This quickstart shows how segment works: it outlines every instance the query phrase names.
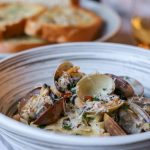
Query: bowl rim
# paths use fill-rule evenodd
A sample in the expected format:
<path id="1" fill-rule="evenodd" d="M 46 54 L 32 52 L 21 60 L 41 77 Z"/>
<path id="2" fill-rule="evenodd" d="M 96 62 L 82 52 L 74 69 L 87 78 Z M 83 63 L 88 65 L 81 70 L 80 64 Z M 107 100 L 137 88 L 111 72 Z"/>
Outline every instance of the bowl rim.
<path id="1" fill-rule="evenodd" d="M 9 132 L 10 133 L 14 133 L 26 138 L 33 139 L 41 142 L 51 142 L 56 144 L 57 143 L 65 145 L 70 145 L 93 146 L 91 145 L 102 146 L 121 145 L 134 143 L 143 141 L 148 140 L 150 139 L 150 132 L 148 132 L 137 134 L 124 136 L 108 137 L 84 137 L 69 135 L 60 134 L 51 132 L 44 131 L 39 129 L 35 128 L 25 125 L 6 116 L 1 113 L 0 114 L 0 130 L 5 130 Z M 42 49 L 48 49 L 52 52 L 54 48 L 61 47 L 83 46 L 87 47 L 90 46 L 96 47 L 98 46 L 102 46 L 112 48 L 110 47 L 116 48 L 116 51 L 121 48 L 125 49 L 130 52 L 131 51 L 138 52 L 139 54 L 148 55 L 150 56 L 150 52 L 138 47 L 121 44 L 108 43 L 90 42 L 80 42 L 76 43 L 68 43 L 56 45 L 42 46 L 44 47 L 35 48 L 28 51 L 21 52 L 17 54 L 10 56 L 9 57 L 2 60 L 0 60 L 0 64 L 10 59 L 15 59 L 21 55 L 35 52 L 39 52 Z"/>
<path id="2" fill-rule="evenodd" d="M 145 48 L 138 47 L 135 45 L 124 44 L 118 43 L 108 42 L 104 42 L 96 41 L 94 42 L 90 41 L 92 42 L 75 42 L 65 43 L 55 44 L 51 45 L 51 44 L 45 46 L 41 46 L 39 47 L 33 48 L 23 51 L 16 53 L 9 55 L 11 54 L 4 54 L 4 55 L 2 54 L 3 59 L 0 59 L 0 63 L 4 62 L 12 58 L 14 58 L 20 55 L 23 55 L 27 53 L 36 52 L 41 51 L 41 49 L 54 48 L 63 47 L 67 46 L 67 47 L 76 45 L 77 46 L 81 45 L 84 46 L 97 46 L 110 47 L 108 48 L 112 47 L 116 47 L 117 48 L 116 52 L 119 48 L 121 48 L 125 49 L 126 47 L 126 51 L 132 51 L 130 50 L 144 54 L 144 52 L 146 56 L 149 55 L 150 55 L 150 51 L 143 49 Z M 51 51 L 50 49 L 49 51 Z"/>

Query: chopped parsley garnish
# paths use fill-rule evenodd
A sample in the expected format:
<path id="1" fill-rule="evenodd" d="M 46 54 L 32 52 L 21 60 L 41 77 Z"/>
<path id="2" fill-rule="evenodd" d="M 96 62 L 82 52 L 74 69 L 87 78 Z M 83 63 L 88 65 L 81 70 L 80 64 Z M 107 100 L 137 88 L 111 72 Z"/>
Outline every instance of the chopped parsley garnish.
<path id="1" fill-rule="evenodd" d="M 95 101 L 99 101 L 99 98 L 95 97 L 91 100 Z"/>
<path id="2" fill-rule="evenodd" d="M 42 129 L 43 129 L 47 126 L 45 125 L 39 125 L 38 127 Z"/>
<path id="3" fill-rule="evenodd" d="M 62 127 L 67 130 L 71 130 L 72 129 L 72 125 L 69 118 L 65 118 L 67 119 L 63 120 L 63 124 Z"/>
<path id="4" fill-rule="evenodd" d="M 69 125 L 65 124 L 64 126 L 63 124 L 63 128 L 67 130 L 71 130 L 72 129 L 71 125 Z"/>
<path id="5" fill-rule="evenodd" d="M 127 111 L 129 109 L 129 105 L 123 105 L 122 108 Z"/>
<path id="6" fill-rule="evenodd" d="M 86 114 L 85 112 L 82 116 L 82 119 L 86 119 Z"/>
<path id="7" fill-rule="evenodd" d="M 78 133 L 77 133 L 74 135 L 82 135 Z"/>
<path id="8" fill-rule="evenodd" d="M 70 90 L 74 87 L 70 84 L 68 84 L 67 87 L 68 90 Z"/>
<path id="9" fill-rule="evenodd" d="M 71 83 L 67 85 L 67 89 L 70 91 L 77 85 L 73 83 Z"/>
<path id="10" fill-rule="evenodd" d="M 128 80 L 129 79 L 131 79 L 129 77 L 125 76 L 124 78 Z"/>
<path id="11" fill-rule="evenodd" d="M 93 117 L 89 116 L 87 115 L 89 114 L 84 113 L 82 117 L 83 122 L 85 122 L 87 124 L 94 119 Z"/>
<path id="12" fill-rule="evenodd" d="M 71 88 L 71 92 L 74 94 L 76 94 L 76 87 L 72 87 L 74 88 Z"/>

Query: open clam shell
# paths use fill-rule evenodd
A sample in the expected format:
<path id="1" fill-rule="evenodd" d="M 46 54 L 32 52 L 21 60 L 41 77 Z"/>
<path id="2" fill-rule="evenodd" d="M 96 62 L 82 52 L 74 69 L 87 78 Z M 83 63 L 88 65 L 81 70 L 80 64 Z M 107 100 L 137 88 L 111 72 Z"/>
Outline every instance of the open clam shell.
<path id="1" fill-rule="evenodd" d="M 41 94 L 40 93 L 42 87 L 38 87 L 34 89 L 26 94 L 27 95 L 19 100 L 18 110 L 19 114 L 20 112 L 23 107 L 33 95 Z"/>
<path id="2" fill-rule="evenodd" d="M 125 102 L 121 101 L 117 95 L 110 95 L 110 97 L 109 98 L 109 94 L 113 93 L 115 89 L 115 85 L 114 81 L 110 76 L 102 74 L 93 74 L 83 77 L 77 84 L 77 96 L 76 103 L 75 103 L 77 107 L 84 107 L 84 101 L 88 99 L 85 98 L 94 98 L 89 101 L 95 101 L 94 99 L 96 98 L 100 100 L 104 100 L 106 102 L 103 104 L 102 105 L 100 101 L 99 104 L 98 102 L 97 109 L 103 109 L 102 111 L 110 112 L 115 110 L 122 106 L 124 103 Z"/>
<path id="3" fill-rule="evenodd" d="M 52 123 L 53 123 L 59 119 L 61 114 L 64 112 L 65 105 L 65 100 L 64 98 L 60 98 L 52 92 L 51 87 L 45 84 L 43 86 L 35 89 L 30 92 L 21 100 L 19 105 L 18 108 L 18 114 L 14 116 L 16 119 L 26 123 L 29 124 L 32 122 L 37 125 L 46 125 Z"/>
<path id="4" fill-rule="evenodd" d="M 120 108 L 118 115 L 119 113 L 119 125 L 129 134 L 141 133 L 143 129 L 144 124 L 146 123 L 150 123 L 150 116 L 141 108 L 137 105 L 133 103 L 128 103 L 128 104 Z"/>
<path id="5" fill-rule="evenodd" d="M 84 74 L 78 71 L 80 68 L 76 66 L 73 66 L 73 64 L 69 62 L 68 63 L 67 61 L 63 63 L 58 66 L 54 75 L 54 83 L 56 87 L 59 92 L 64 93 L 67 91 L 70 91 L 77 83 L 83 76 Z"/>
<path id="6" fill-rule="evenodd" d="M 99 97 L 101 95 L 107 95 L 112 93 L 115 89 L 115 84 L 112 78 L 106 75 L 102 74 L 90 74 L 92 75 L 88 75 L 84 77 L 78 82 L 76 87 L 77 89 L 77 95 L 80 99 L 84 101 L 86 99 L 84 98 L 88 96 L 95 97 Z"/>
<path id="7" fill-rule="evenodd" d="M 106 104 L 108 111 L 108 112 L 112 112 L 120 108 L 124 103 L 123 101 L 119 100 L 118 101 L 114 100 L 111 102 L 111 106 L 108 102 L 108 105 Z"/>
<path id="8" fill-rule="evenodd" d="M 63 72 L 66 72 L 73 67 L 73 64 L 70 62 L 66 61 L 64 62 L 58 66 L 55 73 L 54 74 L 54 82 L 55 86 L 58 91 L 64 93 L 67 89 L 69 85 L 70 87 L 71 81 L 72 83 L 70 75 L 67 73 L 63 74 L 65 73 Z M 62 79 L 61 78 L 62 74 L 63 75 L 64 74 L 64 75 Z"/>
<path id="9" fill-rule="evenodd" d="M 20 121 L 21 116 L 20 115 L 22 109 L 33 95 L 35 95 L 40 94 L 41 88 L 42 87 L 38 87 L 34 89 L 26 94 L 26 96 L 18 100 L 19 102 L 17 106 L 18 107 L 16 112 L 11 115 L 13 118 L 14 119 L 18 121 Z"/>
<path id="10" fill-rule="evenodd" d="M 139 103 L 137 104 L 141 107 L 150 115 L 150 99 L 148 98 L 144 98 L 142 102 L 143 103 Z"/>
<path id="11" fill-rule="evenodd" d="M 122 78 L 129 83 L 132 87 L 134 91 L 134 94 L 137 96 L 143 96 L 144 92 L 144 88 L 142 84 L 137 80 L 133 78 L 126 76 L 121 76 L 121 78 Z"/>
<path id="12" fill-rule="evenodd" d="M 109 75 L 113 79 L 115 83 L 115 89 L 116 87 L 115 92 L 118 96 L 119 94 L 121 98 L 124 99 L 125 98 L 126 100 L 126 98 L 134 96 L 134 90 L 130 84 L 125 80 L 121 77 L 111 74 L 106 74 Z"/>
<path id="13" fill-rule="evenodd" d="M 65 71 L 67 71 L 74 66 L 73 65 L 71 62 L 66 61 L 64 62 L 58 66 L 54 75 L 54 81 L 58 79 L 63 73 Z"/>
<path id="14" fill-rule="evenodd" d="M 120 108 L 124 103 L 125 102 L 119 99 L 114 99 L 109 101 L 102 104 L 101 101 L 85 101 L 85 102 L 77 97 L 75 100 L 75 105 L 77 108 L 81 108 L 83 109 L 88 108 L 87 112 L 88 110 L 88 112 L 92 112 L 96 114 L 98 113 L 102 114 L 100 113 L 108 112 L 112 112 Z"/>
<path id="15" fill-rule="evenodd" d="M 133 96 L 135 97 L 133 97 L 129 99 L 128 98 L 128 102 L 137 104 L 139 106 L 143 109 L 150 115 L 150 99 L 145 97 Z"/>
<path id="16" fill-rule="evenodd" d="M 113 118 L 112 118 L 107 114 L 105 112 L 104 117 L 104 125 L 107 132 L 110 133 L 111 137 L 112 136 L 127 135 L 126 134 L 122 128 L 117 124 L 118 123 L 114 121 Z"/>
<path id="17" fill-rule="evenodd" d="M 133 103 L 130 103 L 130 106 L 131 110 L 135 110 L 134 111 L 139 117 L 143 118 L 144 121 L 150 123 L 150 116 L 142 109 L 137 105 Z"/>
<path id="18" fill-rule="evenodd" d="M 61 99 L 55 103 L 53 104 L 55 105 L 50 105 L 46 108 L 48 109 L 44 111 L 33 123 L 37 125 L 47 125 L 53 123 L 55 123 L 60 117 L 63 112 L 64 114 L 65 100 L 63 98 Z"/>

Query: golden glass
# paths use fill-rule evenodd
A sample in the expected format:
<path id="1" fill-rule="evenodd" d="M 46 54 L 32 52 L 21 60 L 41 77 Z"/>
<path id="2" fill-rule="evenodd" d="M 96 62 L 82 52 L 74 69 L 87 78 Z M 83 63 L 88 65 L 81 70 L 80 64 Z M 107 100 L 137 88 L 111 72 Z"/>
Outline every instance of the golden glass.
<path id="1" fill-rule="evenodd" d="M 136 41 L 138 46 L 145 48 L 150 49 L 150 0 L 133 0 L 134 2 L 133 1 L 132 13 L 133 11 L 131 22 L 133 33 L 133 35 Z"/>

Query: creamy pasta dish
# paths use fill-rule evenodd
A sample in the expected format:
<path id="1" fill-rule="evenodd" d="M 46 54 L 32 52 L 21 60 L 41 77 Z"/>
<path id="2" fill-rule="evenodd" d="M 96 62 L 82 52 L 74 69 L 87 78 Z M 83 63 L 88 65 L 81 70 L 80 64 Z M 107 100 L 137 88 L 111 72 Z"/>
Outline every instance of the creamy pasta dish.
<path id="1" fill-rule="evenodd" d="M 54 76 L 54 86 L 51 86 L 45 83 L 43 86 L 35 88 L 22 98 L 18 102 L 17 109 L 17 113 L 12 117 L 15 119 L 23 123 L 49 131 L 54 132 L 59 132 L 67 134 L 90 136 L 112 136 L 125 135 L 139 133 L 143 132 L 150 131 L 150 99 L 143 96 L 144 92 L 143 86 L 140 82 L 133 78 L 125 76 L 118 76 L 111 74 L 103 74 L 99 73 L 87 74 L 83 73 L 78 66 L 74 66 L 71 62 L 64 62 L 57 67 Z"/>

